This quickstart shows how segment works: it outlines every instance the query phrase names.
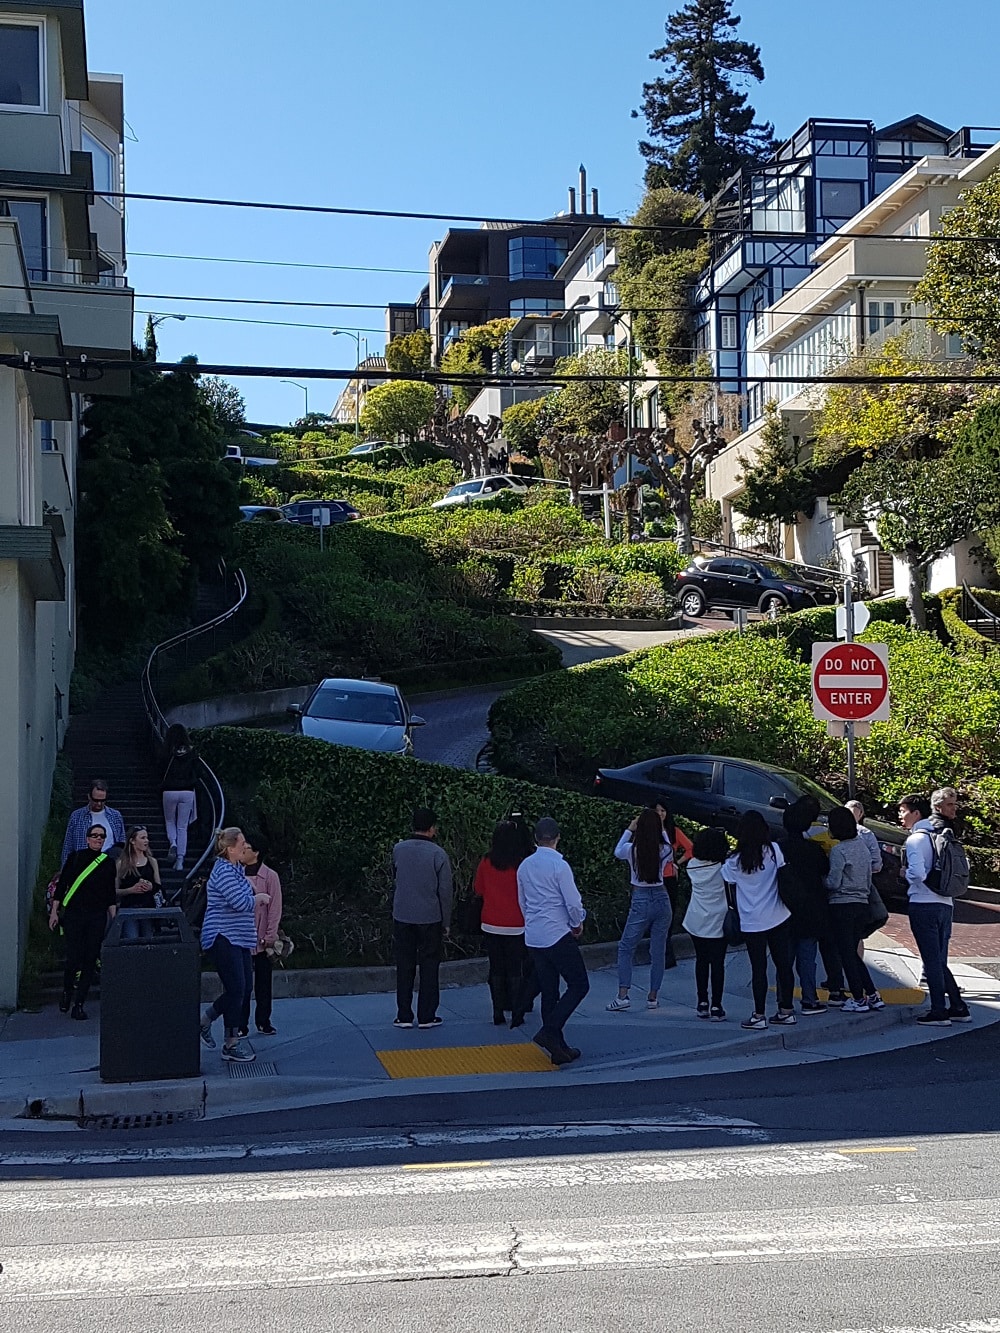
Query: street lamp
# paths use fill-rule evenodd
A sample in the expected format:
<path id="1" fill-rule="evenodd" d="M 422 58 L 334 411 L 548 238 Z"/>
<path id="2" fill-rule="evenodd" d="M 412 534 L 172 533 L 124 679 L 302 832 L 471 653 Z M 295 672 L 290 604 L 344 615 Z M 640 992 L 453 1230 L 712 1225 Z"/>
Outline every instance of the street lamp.
<path id="1" fill-rule="evenodd" d="M 356 344 L 356 368 L 360 369 L 361 361 L 361 354 L 360 350 L 361 340 L 361 333 L 345 330 L 333 330 L 330 336 L 347 336 L 354 339 Z M 360 376 L 356 378 L 355 399 L 355 436 L 357 441 L 359 436 L 360 426 Z"/>
<path id="2" fill-rule="evenodd" d="M 151 315 L 148 317 L 150 325 L 154 329 L 164 322 L 171 320 L 185 321 L 187 316 L 183 314 L 162 314 L 160 315 Z"/>
<path id="3" fill-rule="evenodd" d="M 308 418 L 309 414 L 309 394 L 307 386 L 295 381 L 287 380 L 284 379 L 278 382 L 290 384 L 298 388 L 303 391 L 305 399 L 305 417 Z"/>

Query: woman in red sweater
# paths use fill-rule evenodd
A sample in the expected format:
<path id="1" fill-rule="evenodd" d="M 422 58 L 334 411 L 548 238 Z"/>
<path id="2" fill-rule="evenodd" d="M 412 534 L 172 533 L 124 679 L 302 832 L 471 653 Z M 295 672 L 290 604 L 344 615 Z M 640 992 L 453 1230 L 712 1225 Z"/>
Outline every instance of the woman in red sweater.
<path id="1" fill-rule="evenodd" d="M 511 818 L 500 822 L 494 829 L 489 853 L 479 863 L 473 885 L 474 893 L 482 899 L 481 925 L 489 961 L 489 984 L 493 1005 L 493 1021 L 495 1025 L 505 1025 L 509 1011 L 511 1028 L 522 1025 L 526 1014 L 539 990 L 533 966 L 524 942 L 524 922 L 518 900 L 517 867 L 533 849 L 524 821 Z"/>

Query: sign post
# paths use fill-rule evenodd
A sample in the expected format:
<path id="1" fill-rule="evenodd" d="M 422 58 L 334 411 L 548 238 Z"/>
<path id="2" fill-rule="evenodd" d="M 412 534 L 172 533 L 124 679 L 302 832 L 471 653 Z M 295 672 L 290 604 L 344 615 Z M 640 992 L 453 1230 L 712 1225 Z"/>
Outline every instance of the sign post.
<path id="1" fill-rule="evenodd" d="M 812 676 L 813 714 L 838 728 L 842 725 L 847 744 L 849 796 L 853 799 L 856 780 L 854 750 L 856 725 L 888 720 L 889 714 L 888 646 L 884 644 L 858 644 L 853 641 L 853 609 L 849 584 L 845 589 L 846 628 L 849 636 L 844 643 L 817 643 L 813 645 L 813 672 Z"/>
<path id="2" fill-rule="evenodd" d="M 312 510 L 312 525 L 319 528 L 320 540 L 320 551 L 323 552 L 324 548 L 324 533 L 325 527 L 330 525 L 331 517 L 329 509 L 317 507 Z"/>

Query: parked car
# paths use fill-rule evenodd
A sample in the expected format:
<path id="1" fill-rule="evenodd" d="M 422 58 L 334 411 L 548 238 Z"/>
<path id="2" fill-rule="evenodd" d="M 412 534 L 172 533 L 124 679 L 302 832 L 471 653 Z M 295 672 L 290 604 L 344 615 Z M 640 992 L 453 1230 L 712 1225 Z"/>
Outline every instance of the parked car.
<path id="1" fill-rule="evenodd" d="M 287 523 L 289 520 L 280 507 L 261 505 L 243 505 L 240 509 L 243 521 L 263 523 Z"/>
<path id="2" fill-rule="evenodd" d="M 376 440 L 359 443 L 347 450 L 347 456 L 361 456 L 371 454 L 383 449 L 398 447 L 391 442 L 383 440 Z"/>
<path id="3" fill-rule="evenodd" d="M 837 591 L 832 583 L 809 577 L 793 566 L 772 557 L 721 556 L 694 561 L 677 577 L 676 591 L 683 614 L 695 619 L 710 609 L 733 609 L 742 607 L 767 613 L 773 610 L 796 610 L 837 603 Z"/>
<path id="4" fill-rule="evenodd" d="M 493 498 L 495 495 L 508 491 L 518 494 L 525 494 L 528 488 L 522 478 L 504 474 L 489 476 L 461 482 L 454 486 L 440 499 L 434 502 L 431 507 L 436 509 L 479 502 Z"/>
<path id="5" fill-rule="evenodd" d="M 594 781 L 597 794 L 632 804 L 644 804 L 662 793 L 673 813 L 706 825 L 716 825 L 733 834 L 743 814 L 752 809 L 761 812 L 774 836 L 783 836 L 782 811 L 804 794 L 811 794 L 821 803 L 820 822 L 825 824 L 828 812 L 842 802 L 811 780 L 793 771 L 760 762 L 714 755 L 686 754 L 649 759 L 620 769 L 599 769 Z M 906 895 L 901 879 L 902 847 L 907 835 L 902 828 L 867 818 L 866 825 L 875 833 L 883 853 L 883 869 L 875 878 L 883 897 L 898 898 Z"/>
<path id="6" fill-rule="evenodd" d="M 329 511 L 331 525 L 361 518 L 360 512 L 347 501 L 332 500 L 300 500 L 282 505 L 281 510 L 290 522 L 312 527 L 314 511 L 318 509 Z"/>
<path id="7" fill-rule="evenodd" d="M 303 705 L 292 705 L 288 711 L 298 719 L 298 730 L 301 734 L 336 744 L 385 753 L 408 755 L 412 753 L 412 728 L 426 724 L 421 717 L 413 715 L 398 688 L 392 684 L 376 680 L 328 678 L 318 684 Z"/>

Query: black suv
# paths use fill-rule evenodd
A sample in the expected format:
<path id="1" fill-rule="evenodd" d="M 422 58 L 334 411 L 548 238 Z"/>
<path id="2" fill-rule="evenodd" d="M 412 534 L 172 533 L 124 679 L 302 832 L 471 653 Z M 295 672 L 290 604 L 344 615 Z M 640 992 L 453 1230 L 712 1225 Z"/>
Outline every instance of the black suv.
<path id="1" fill-rule="evenodd" d="M 832 584 L 807 578 L 795 567 L 770 557 L 721 556 L 694 562 L 677 577 L 676 590 L 683 615 L 695 619 L 710 609 L 750 608 L 765 613 L 775 610 L 796 610 L 837 603 L 837 593 Z"/>
<path id="2" fill-rule="evenodd" d="M 347 501 L 321 500 L 304 500 L 287 503 L 281 506 L 282 511 L 290 522 L 312 527 L 314 510 L 321 509 L 329 512 L 331 525 L 359 518 L 361 513 Z"/>

